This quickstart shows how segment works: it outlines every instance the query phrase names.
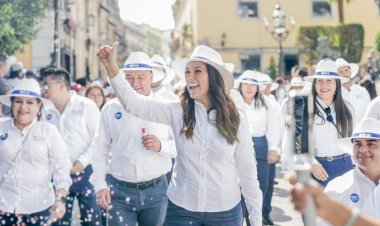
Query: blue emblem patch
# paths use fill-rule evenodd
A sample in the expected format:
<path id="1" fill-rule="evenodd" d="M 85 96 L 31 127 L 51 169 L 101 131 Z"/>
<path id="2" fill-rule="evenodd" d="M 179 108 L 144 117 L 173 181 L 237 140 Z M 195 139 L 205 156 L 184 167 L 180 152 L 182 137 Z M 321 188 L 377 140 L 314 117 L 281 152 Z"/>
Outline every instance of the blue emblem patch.
<path id="1" fill-rule="evenodd" d="M 120 112 L 116 112 L 114 116 L 116 119 L 120 119 L 122 117 L 122 113 Z"/>
<path id="2" fill-rule="evenodd" d="M 350 198 L 353 203 L 357 203 L 359 200 L 360 199 L 358 194 L 354 193 L 353 192 L 350 196 Z"/>
<path id="3" fill-rule="evenodd" d="M 3 133 L 0 137 L 0 140 L 6 140 L 8 136 L 8 135 L 6 132 L 4 135 Z"/>
<path id="4" fill-rule="evenodd" d="M 47 114 L 46 116 L 46 120 L 51 120 L 52 119 L 52 115 L 51 114 Z"/>

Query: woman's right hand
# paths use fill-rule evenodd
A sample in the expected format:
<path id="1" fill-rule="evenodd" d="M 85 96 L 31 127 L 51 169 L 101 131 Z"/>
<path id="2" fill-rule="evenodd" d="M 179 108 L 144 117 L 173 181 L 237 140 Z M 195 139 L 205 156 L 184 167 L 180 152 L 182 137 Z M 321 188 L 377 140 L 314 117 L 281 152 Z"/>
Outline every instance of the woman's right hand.
<path id="1" fill-rule="evenodd" d="M 96 199 L 97 202 L 100 207 L 105 210 L 109 210 L 109 209 L 111 205 L 111 197 L 109 189 L 105 188 L 103 189 L 102 189 L 97 192 Z"/>
<path id="2" fill-rule="evenodd" d="M 110 78 L 115 77 L 119 72 L 119 67 L 118 67 L 116 58 L 117 54 L 117 47 L 119 43 L 118 42 L 114 42 L 112 46 L 106 45 L 101 47 L 97 52 L 97 56 L 98 58 L 105 67 Z"/>
<path id="3" fill-rule="evenodd" d="M 327 180 L 329 176 L 328 174 L 321 164 L 317 163 L 314 163 L 311 170 L 314 177 L 318 179 L 318 180 L 325 181 Z"/>

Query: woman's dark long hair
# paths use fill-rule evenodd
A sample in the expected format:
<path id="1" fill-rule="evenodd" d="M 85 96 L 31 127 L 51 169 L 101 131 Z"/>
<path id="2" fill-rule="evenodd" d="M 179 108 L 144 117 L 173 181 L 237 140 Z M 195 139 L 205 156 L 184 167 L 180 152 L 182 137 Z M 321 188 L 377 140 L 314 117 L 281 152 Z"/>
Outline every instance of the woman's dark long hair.
<path id="1" fill-rule="evenodd" d="M 210 98 L 210 102 L 212 103 L 212 109 L 216 109 L 216 122 L 213 122 L 217 128 L 219 133 L 225 138 L 229 144 L 233 144 L 235 141 L 239 141 L 237 136 L 240 123 L 240 119 L 239 114 L 237 108 L 231 98 L 227 93 L 225 87 L 224 81 L 222 77 L 218 71 L 213 67 L 206 63 L 206 68 L 208 73 L 209 81 L 209 90 L 208 94 Z M 191 98 L 189 93 L 186 88 L 180 98 L 180 102 L 183 110 L 183 127 L 181 130 L 181 134 L 185 134 L 186 138 L 192 138 L 196 122 L 195 111 L 195 101 Z"/>
<path id="2" fill-rule="evenodd" d="M 353 118 L 351 113 L 347 106 L 345 101 L 343 100 L 341 88 L 341 82 L 339 79 L 335 79 L 336 83 L 336 88 L 333 100 L 333 102 L 336 114 L 336 121 L 335 126 L 337 129 L 340 136 L 340 138 L 351 136 L 353 129 Z M 316 79 L 313 80 L 312 89 L 312 93 L 314 100 L 314 116 L 317 116 L 316 115 L 322 119 L 322 123 L 320 124 L 324 124 L 326 121 L 319 109 L 318 106 L 316 97 L 318 96 L 316 90 Z"/>
<path id="3" fill-rule="evenodd" d="M 259 86 L 257 84 L 257 90 L 255 95 L 254 96 L 255 103 L 254 104 L 255 109 L 260 109 L 258 108 L 265 107 L 267 110 L 268 108 L 264 100 L 264 98 L 262 94 L 261 94 L 259 90 Z M 239 89 L 238 89 L 243 98 L 244 100 L 244 98 L 241 87 L 242 87 L 242 83 L 239 84 Z"/>

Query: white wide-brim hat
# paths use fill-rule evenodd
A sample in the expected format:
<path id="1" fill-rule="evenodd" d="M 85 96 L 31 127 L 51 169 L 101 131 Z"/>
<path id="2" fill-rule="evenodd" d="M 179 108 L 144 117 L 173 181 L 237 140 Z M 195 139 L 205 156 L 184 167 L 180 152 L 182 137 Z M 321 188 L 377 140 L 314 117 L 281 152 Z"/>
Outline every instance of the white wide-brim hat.
<path id="1" fill-rule="evenodd" d="M 312 82 L 315 79 L 339 79 L 341 82 L 343 84 L 349 81 L 349 80 L 350 79 L 339 76 L 337 69 L 336 63 L 332 60 L 328 58 L 324 59 L 323 59 L 318 62 L 314 75 L 304 77 L 304 80 Z"/>
<path id="2" fill-rule="evenodd" d="M 185 79 L 185 71 L 187 66 L 189 62 L 197 61 L 205 63 L 210 65 L 216 69 L 221 75 L 224 81 L 226 91 L 230 90 L 233 86 L 234 82 L 233 76 L 224 65 L 223 59 L 219 53 L 213 49 L 207 46 L 203 45 L 198 45 L 193 51 L 190 58 L 181 58 L 173 61 L 171 65 L 174 72 L 183 79 Z"/>
<path id="3" fill-rule="evenodd" d="M 290 86 L 293 87 L 299 86 L 300 87 L 304 87 L 305 83 L 302 78 L 298 77 L 295 77 L 291 79 Z"/>
<path id="4" fill-rule="evenodd" d="M 165 61 L 162 57 L 158 55 L 154 55 L 151 59 L 151 65 L 152 67 L 156 67 L 163 68 L 165 71 L 165 75 L 163 79 L 161 84 L 164 85 L 166 85 L 172 82 L 175 77 L 175 74 L 173 70 L 169 67 L 167 65 Z"/>
<path id="5" fill-rule="evenodd" d="M 351 137 L 344 138 L 338 139 L 337 143 L 337 147 L 348 153 L 352 155 L 353 145 L 352 140 L 355 139 L 363 138 L 370 139 L 380 139 L 380 121 L 374 118 L 366 118 L 361 121 L 355 128 L 351 136 Z"/>
<path id="6" fill-rule="evenodd" d="M 264 86 L 261 86 L 260 90 L 264 90 L 265 89 L 267 84 L 271 84 L 271 91 L 272 91 L 276 90 L 279 86 L 279 84 L 278 83 L 273 81 L 269 75 L 261 72 L 256 72 L 257 74 L 257 80 Z"/>
<path id="7" fill-rule="evenodd" d="M 0 98 L 0 102 L 5 105 L 10 106 L 11 106 L 11 97 L 30 97 L 40 99 L 45 107 L 48 107 L 53 106 L 53 103 L 49 100 L 42 97 L 40 85 L 38 83 L 35 79 L 29 79 L 25 78 L 18 81 L 14 89 L 13 89 L 11 94 L 5 95 L 1 95 Z"/>
<path id="8" fill-rule="evenodd" d="M 257 85 L 259 89 L 265 89 L 265 86 L 259 82 L 258 78 L 260 72 L 249 70 L 247 70 L 243 72 L 243 74 L 238 77 L 235 81 L 234 88 L 238 88 L 241 83 L 251 84 L 253 85 Z"/>
<path id="9" fill-rule="evenodd" d="M 163 72 L 153 69 L 148 55 L 142 52 L 131 52 L 124 64 L 124 67 L 119 70 L 124 71 L 151 71 L 153 75 L 153 81 L 151 82 L 157 82 L 161 80 L 166 76 Z"/>
<path id="10" fill-rule="evenodd" d="M 335 61 L 337 68 L 338 69 L 342 67 L 349 67 L 351 71 L 351 78 L 353 78 L 358 74 L 359 70 L 359 65 L 355 63 L 348 63 L 345 59 L 341 58 L 339 58 Z"/>

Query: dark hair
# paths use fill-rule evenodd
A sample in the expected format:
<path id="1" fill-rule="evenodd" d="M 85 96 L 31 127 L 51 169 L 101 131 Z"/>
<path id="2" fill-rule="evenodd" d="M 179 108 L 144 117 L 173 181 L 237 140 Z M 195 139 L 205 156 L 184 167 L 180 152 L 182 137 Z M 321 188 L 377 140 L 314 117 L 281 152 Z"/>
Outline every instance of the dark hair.
<path id="1" fill-rule="evenodd" d="M 42 78 L 50 77 L 51 76 L 53 80 L 60 81 L 64 82 L 68 90 L 72 89 L 71 88 L 70 83 L 70 76 L 69 72 L 65 69 L 60 67 L 49 67 L 51 68 L 47 68 L 42 72 Z"/>
<path id="2" fill-rule="evenodd" d="M 340 138 L 351 136 L 353 128 L 353 120 L 352 115 L 345 102 L 342 96 L 341 89 L 341 82 L 339 79 L 335 79 L 336 83 L 336 88 L 335 93 L 333 99 L 333 103 L 335 108 L 336 116 L 336 123 L 334 123 L 335 126 L 338 132 Z M 314 114 L 312 115 L 316 116 L 316 115 L 322 119 L 322 123 L 320 124 L 324 124 L 326 120 L 324 118 L 317 105 L 317 101 L 316 82 L 317 78 L 313 80 L 312 89 L 312 93 L 314 100 Z"/>
<path id="3" fill-rule="evenodd" d="M 360 86 L 364 87 L 368 92 L 370 96 L 371 100 L 372 100 L 377 97 L 376 86 L 374 82 L 373 82 L 369 79 L 362 79 L 360 82 Z"/>
<path id="4" fill-rule="evenodd" d="M 254 106 L 257 110 L 258 109 L 262 107 L 265 107 L 267 110 L 268 108 L 264 100 L 264 98 L 260 91 L 259 92 L 259 87 L 257 84 L 257 90 L 255 95 L 254 96 L 255 101 Z M 244 97 L 241 89 L 242 85 L 242 83 L 240 83 L 238 89 L 240 93 L 244 100 Z"/>
<path id="5" fill-rule="evenodd" d="M 41 99 L 37 98 L 34 99 L 36 99 L 38 104 L 41 103 L 42 103 L 40 109 L 37 115 L 37 119 L 40 120 L 42 116 L 43 103 L 42 102 Z M 11 102 L 11 106 L 12 106 L 14 101 L 16 97 L 12 96 L 10 98 Z M 12 110 L 10 113 L 12 118 L 14 117 L 13 114 Z"/>
<path id="6" fill-rule="evenodd" d="M 103 101 L 100 107 L 100 111 L 106 102 L 106 98 L 104 94 L 103 88 L 98 84 L 94 83 L 93 83 L 86 89 L 85 96 L 86 98 L 88 94 L 91 89 L 99 89 L 102 95 L 103 99 Z"/>
<path id="7" fill-rule="evenodd" d="M 308 75 L 308 69 L 306 67 L 302 67 L 299 69 L 298 76 L 303 77 L 309 76 Z"/>
<path id="8" fill-rule="evenodd" d="M 240 123 L 240 117 L 237 108 L 231 98 L 227 93 L 225 87 L 224 81 L 222 77 L 218 71 L 213 67 L 206 63 L 206 67 L 209 79 L 209 90 L 208 94 L 210 98 L 210 102 L 213 104 L 212 109 L 216 109 L 216 122 L 208 122 L 214 124 L 217 128 L 219 133 L 226 139 L 229 144 L 233 144 L 235 141 L 239 141 L 237 136 Z M 191 98 L 189 93 L 186 88 L 180 98 L 180 102 L 183 110 L 183 127 L 181 130 L 181 134 L 185 134 L 186 138 L 192 138 L 196 122 L 195 111 L 195 101 Z"/>
<path id="9" fill-rule="evenodd" d="M 6 63 L 7 61 L 7 56 L 3 54 L 0 54 L 0 63 Z"/>

